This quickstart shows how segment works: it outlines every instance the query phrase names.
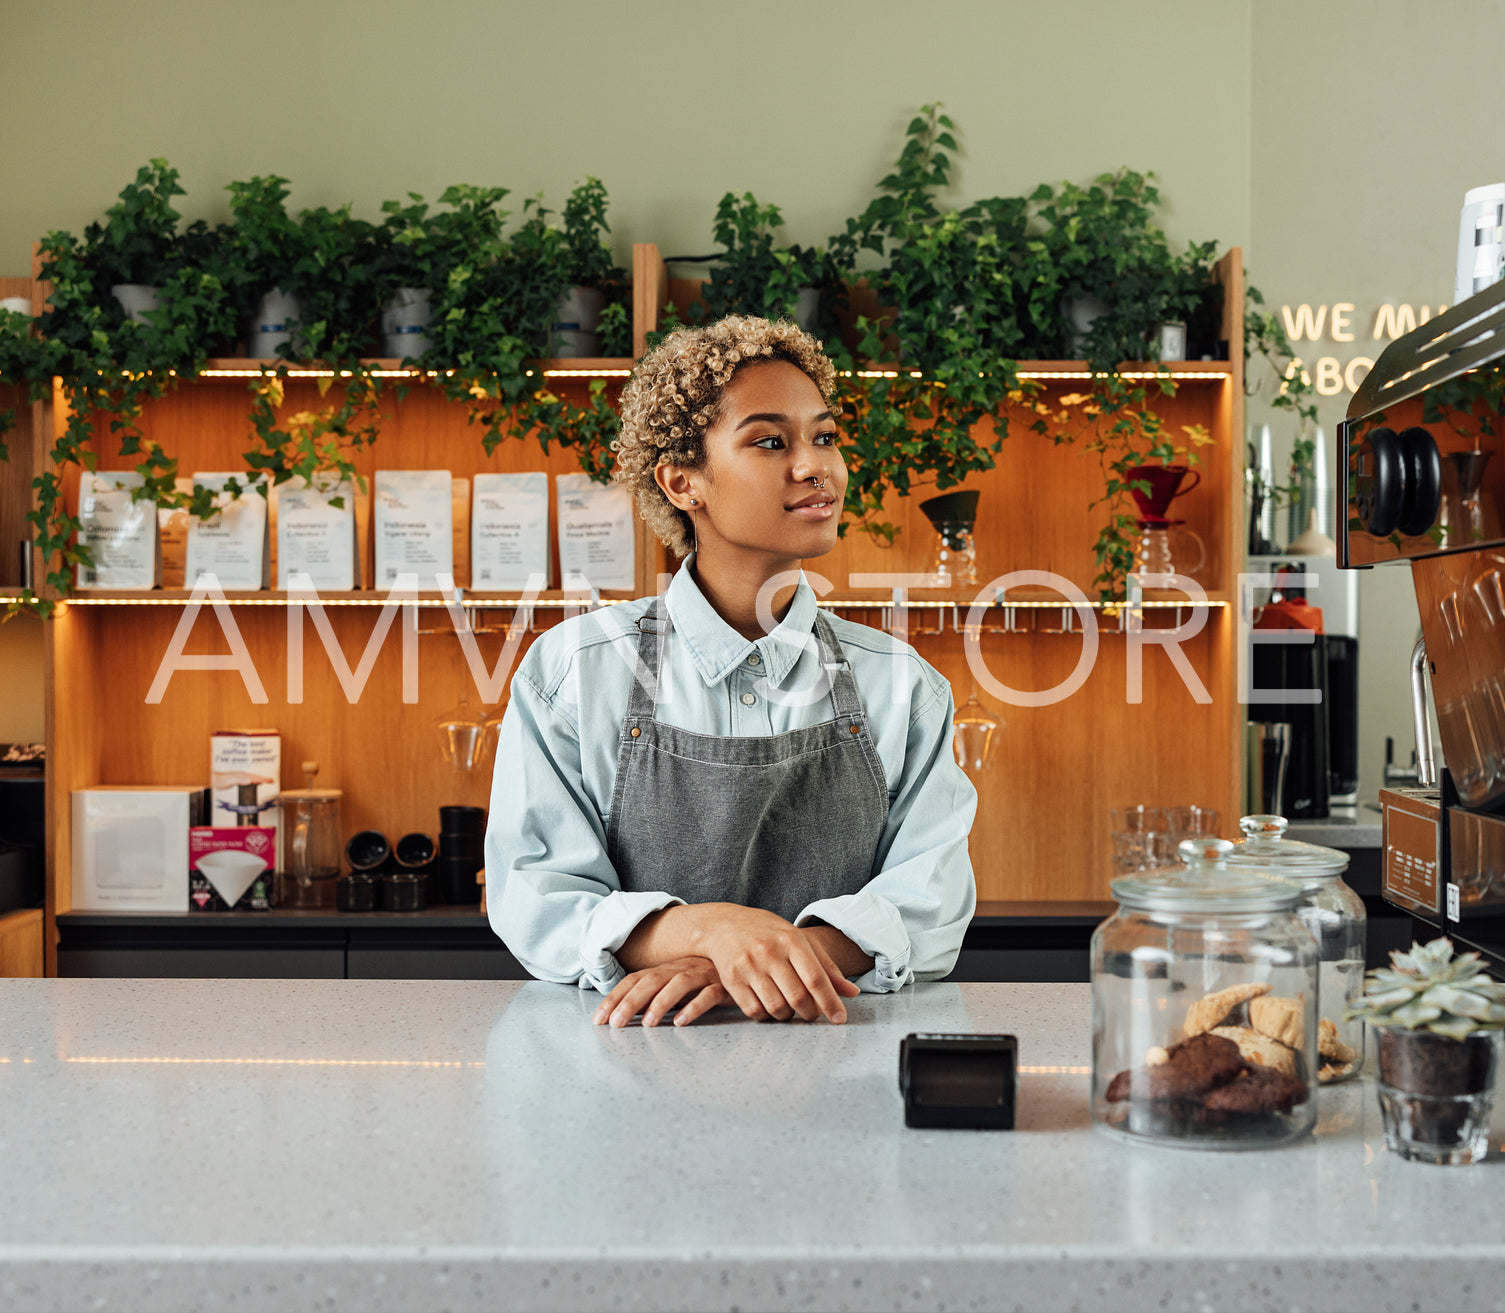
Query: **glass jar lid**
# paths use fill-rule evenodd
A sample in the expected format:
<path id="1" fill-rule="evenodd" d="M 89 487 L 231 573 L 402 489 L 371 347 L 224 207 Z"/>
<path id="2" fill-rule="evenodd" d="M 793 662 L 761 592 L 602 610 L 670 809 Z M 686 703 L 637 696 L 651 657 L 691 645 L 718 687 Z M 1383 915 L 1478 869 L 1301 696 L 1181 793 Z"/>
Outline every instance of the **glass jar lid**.
<path id="1" fill-rule="evenodd" d="M 1284 878 L 1342 875 L 1351 860 L 1346 852 L 1285 837 L 1289 824 L 1287 819 L 1279 815 L 1258 814 L 1243 817 L 1239 823 L 1245 839 L 1234 847 L 1226 859 L 1230 866 L 1243 867 L 1257 866 Z"/>
<path id="2" fill-rule="evenodd" d="M 1301 899 L 1301 891 L 1293 884 L 1266 877 L 1275 874 L 1266 867 L 1263 875 L 1249 864 L 1233 870 L 1226 862 L 1235 845 L 1220 839 L 1200 838 L 1183 840 L 1178 850 L 1184 866 L 1114 880 L 1110 886 L 1114 897 L 1122 906 L 1151 911 L 1239 914 L 1293 909 Z"/>

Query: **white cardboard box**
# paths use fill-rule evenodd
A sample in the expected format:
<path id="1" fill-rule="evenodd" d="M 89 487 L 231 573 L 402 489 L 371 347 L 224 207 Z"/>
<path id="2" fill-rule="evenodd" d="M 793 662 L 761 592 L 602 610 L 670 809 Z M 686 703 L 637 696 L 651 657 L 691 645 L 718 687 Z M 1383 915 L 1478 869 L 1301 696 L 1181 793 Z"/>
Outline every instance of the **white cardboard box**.
<path id="1" fill-rule="evenodd" d="M 102 786 L 71 793 L 72 847 L 72 903 L 74 910 L 188 910 L 188 837 L 191 795 L 203 793 L 202 786 Z"/>

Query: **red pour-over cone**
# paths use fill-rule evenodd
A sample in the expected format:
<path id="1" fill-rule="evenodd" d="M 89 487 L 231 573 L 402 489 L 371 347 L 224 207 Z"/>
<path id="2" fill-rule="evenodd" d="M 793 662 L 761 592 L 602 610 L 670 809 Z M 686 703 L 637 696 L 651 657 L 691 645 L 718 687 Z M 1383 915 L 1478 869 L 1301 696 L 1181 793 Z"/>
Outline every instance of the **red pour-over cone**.
<path id="1" fill-rule="evenodd" d="M 1176 498 L 1192 490 L 1200 482 L 1200 473 L 1194 473 L 1192 481 L 1184 489 L 1180 486 L 1190 469 L 1185 465 L 1143 465 L 1129 468 L 1126 472 L 1126 480 L 1131 483 L 1145 483 L 1149 485 L 1148 493 L 1132 487 L 1131 494 L 1143 518 L 1153 520 L 1166 520 L 1170 503 Z"/>

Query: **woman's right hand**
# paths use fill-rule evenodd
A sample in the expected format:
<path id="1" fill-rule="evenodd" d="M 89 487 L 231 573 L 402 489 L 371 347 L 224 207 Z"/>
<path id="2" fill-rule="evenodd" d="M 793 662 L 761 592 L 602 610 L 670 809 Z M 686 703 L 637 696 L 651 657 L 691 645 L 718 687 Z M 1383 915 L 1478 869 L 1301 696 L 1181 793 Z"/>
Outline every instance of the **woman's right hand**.
<path id="1" fill-rule="evenodd" d="M 841 999 L 858 996 L 860 988 L 845 976 L 824 949 L 802 930 L 772 912 L 728 903 L 700 905 L 708 914 L 697 928 L 697 950 L 713 963 L 721 985 L 744 1014 L 754 1020 L 787 1020 L 796 1015 L 810 1022 L 823 1015 L 833 1024 L 842 1024 L 847 1016 Z"/>
<path id="2" fill-rule="evenodd" d="M 730 997 L 719 981 L 713 964 L 706 957 L 695 956 L 676 959 L 630 973 L 621 980 L 600 1004 L 593 1018 L 594 1025 L 609 1024 L 617 1028 L 625 1027 L 641 1012 L 644 1026 L 656 1026 L 671 1008 L 681 1005 L 674 1024 L 687 1025 L 712 1007 L 729 1003 Z"/>

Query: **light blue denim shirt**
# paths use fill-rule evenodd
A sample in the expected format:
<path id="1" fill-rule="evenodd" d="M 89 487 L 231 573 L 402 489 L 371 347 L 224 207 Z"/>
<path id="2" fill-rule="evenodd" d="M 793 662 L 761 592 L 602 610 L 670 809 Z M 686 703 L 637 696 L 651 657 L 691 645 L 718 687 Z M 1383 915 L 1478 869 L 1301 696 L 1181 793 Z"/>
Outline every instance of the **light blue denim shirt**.
<path id="1" fill-rule="evenodd" d="M 607 825 L 638 643 L 637 622 L 653 599 L 637 599 L 560 622 L 533 642 L 515 673 L 499 739 L 485 846 L 489 924 L 528 971 L 538 978 L 609 992 L 625 973 L 615 954 L 644 916 L 684 901 L 661 891 L 623 891 L 607 852 Z M 890 809 L 871 881 L 858 893 L 810 902 L 795 924 L 820 920 L 838 929 L 875 960 L 857 982 L 864 991 L 885 992 L 950 972 L 977 901 L 967 841 L 976 808 L 976 791 L 953 757 L 951 687 L 913 648 L 882 632 L 832 615 L 832 621 L 862 696 L 888 786 Z M 672 625 L 662 659 L 657 716 L 662 721 L 701 734 L 738 737 L 776 734 L 829 720 L 833 712 L 812 630 L 817 607 L 813 590 L 802 580 L 780 626 L 755 643 L 724 622 L 699 590 L 687 565 L 678 572 L 664 595 Z"/>

